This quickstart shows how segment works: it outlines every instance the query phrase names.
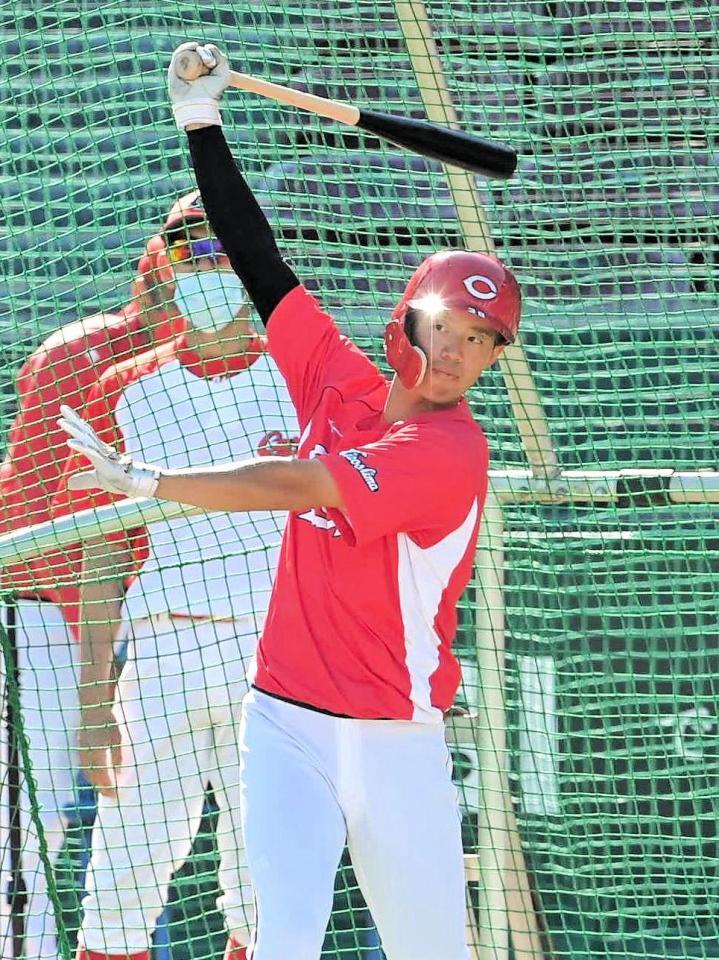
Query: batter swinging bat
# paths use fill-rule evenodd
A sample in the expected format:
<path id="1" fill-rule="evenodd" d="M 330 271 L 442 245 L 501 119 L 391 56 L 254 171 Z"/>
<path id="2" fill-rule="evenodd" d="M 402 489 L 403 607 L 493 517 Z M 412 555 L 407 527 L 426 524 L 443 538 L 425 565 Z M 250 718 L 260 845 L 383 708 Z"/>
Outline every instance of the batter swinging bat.
<path id="1" fill-rule="evenodd" d="M 230 75 L 230 86 L 257 94 L 369 132 L 396 145 L 409 149 L 419 154 L 499 180 L 505 180 L 512 176 L 517 164 L 517 153 L 507 144 L 485 140 L 470 134 L 425 121 L 358 108 L 352 104 L 321 97 L 263 80 L 250 75 L 232 71 Z M 193 49 L 182 52 L 176 66 L 176 72 L 181 79 L 191 81 L 208 72 L 198 54 Z"/>

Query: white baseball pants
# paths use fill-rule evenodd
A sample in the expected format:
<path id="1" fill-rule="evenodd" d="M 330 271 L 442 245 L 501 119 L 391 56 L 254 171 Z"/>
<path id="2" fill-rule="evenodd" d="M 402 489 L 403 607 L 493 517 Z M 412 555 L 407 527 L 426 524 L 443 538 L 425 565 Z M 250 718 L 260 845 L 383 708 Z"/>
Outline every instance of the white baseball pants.
<path id="1" fill-rule="evenodd" d="M 332 907 L 335 873 L 346 841 L 349 847 L 356 876 L 382 940 L 387 960 L 469 960 L 465 931 L 465 886 L 459 810 L 443 726 L 397 721 L 369 721 L 338 718 L 290 704 L 251 689 L 244 701 L 241 738 L 243 819 L 246 848 L 257 904 L 257 931 L 251 960 L 318 960 Z"/>
<path id="2" fill-rule="evenodd" d="M 239 741 L 241 702 L 247 689 L 245 674 L 256 647 L 255 622 L 207 622 L 167 617 L 132 623 L 126 663 L 118 683 L 115 711 L 123 733 L 123 765 L 116 799 L 100 797 L 93 837 L 80 941 L 88 950 L 108 955 L 130 955 L 148 951 L 155 923 L 165 904 L 170 880 L 186 859 L 201 820 L 206 788 L 211 784 L 219 807 L 218 844 L 221 858 L 219 880 L 223 894 L 217 903 L 224 913 L 228 931 L 240 945 L 248 943 L 254 921 L 252 893 L 245 864 L 240 816 Z"/>
<path id="3" fill-rule="evenodd" d="M 27 738 L 33 778 L 36 782 L 41 822 L 48 848 L 50 862 L 54 865 L 63 842 L 66 824 L 63 810 L 75 800 L 74 778 L 77 767 L 75 743 L 78 718 L 77 642 L 69 631 L 60 609 L 54 604 L 32 600 L 16 600 L 15 622 L 21 709 L 24 732 Z M 38 831 L 30 818 L 30 802 L 26 782 L 21 773 L 20 797 L 22 842 L 21 859 L 27 898 L 25 914 L 25 955 L 36 960 L 57 957 L 55 913 L 48 895 L 46 875 L 40 859 Z M 8 801 L 7 790 L 3 788 L 0 841 L 2 848 L 2 897 L 5 902 L 10 876 Z M 12 938 L 8 913 L 5 909 L 0 934 L 0 956 L 5 960 L 12 957 Z M 2 743 L 2 784 L 7 787 L 7 739 L 3 720 Z M 0 658 L 2 681 L 3 718 L 5 692 L 4 661 Z M 5 626 L 7 612 L 2 611 Z"/>

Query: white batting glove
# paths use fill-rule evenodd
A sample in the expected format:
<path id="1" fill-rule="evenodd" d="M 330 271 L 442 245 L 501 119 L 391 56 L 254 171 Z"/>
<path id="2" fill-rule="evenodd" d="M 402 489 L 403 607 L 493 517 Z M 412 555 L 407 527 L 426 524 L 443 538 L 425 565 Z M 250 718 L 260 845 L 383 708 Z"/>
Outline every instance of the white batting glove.
<path id="1" fill-rule="evenodd" d="M 115 494 L 125 494 L 130 497 L 151 497 L 155 494 L 161 473 L 159 467 L 133 462 L 128 455 L 120 455 L 114 447 L 103 442 L 89 424 L 69 406 L 61 405 L 61 417 L 57 423 L 70 437 L 67 442 L 70 448 L 86 457 L 91 463 L 94 470 L 75 474 L 68 480 L 68 488 L 75 490 L 102 489 Z"/>
<path id="2" fill-rule="evenodd" d="M 174 115 L 178 128 L 183 129 L 191 123 L 199 123 L 223 126 L 219 106 L 223 93 L 229 83 L 230 67 L 226 56 L 216 45 L 210 44 L 204 45 L 194 42 L 189 42 L 181 45 L 174 51 L 168 71 L 168 89 Z M 210 72 L 191 81 L 183 80 L 177 75 L 176 66 L 178 60 L 187 50 L 193 50 L 198 54 L 204 65 Z"/>

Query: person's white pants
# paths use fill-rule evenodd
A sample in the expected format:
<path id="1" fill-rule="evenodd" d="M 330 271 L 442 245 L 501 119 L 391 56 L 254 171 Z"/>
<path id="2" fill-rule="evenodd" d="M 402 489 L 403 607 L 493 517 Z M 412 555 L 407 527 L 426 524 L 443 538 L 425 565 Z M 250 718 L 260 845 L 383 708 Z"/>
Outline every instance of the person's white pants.
<path id="1" fill-rule="evenodd" d="M 66 833 L 64 810 L 75 799 L 74 778 L 77 767 L 76 732 L 79 714 L 77 684 L 77 643 L 68 629 L 60 609 L 54 604 L 32 600 L 16 600 L 15 605 L 15 630 L 22 723 L 27 742 L 42 826 L 47 845 L 50 863 L 54 866 Z M 20 795 L 22 848 L 20 852 L 26 895 L 24 954 L 33 960 L 57 957 L 55 913 L 48 895 L 46 872 L 40 859 L 38 830 L 30 815 L 30 800 L 21 756 Z M 3 718 L 2 725 L 2 826 L 0 835 L 2 846 L 2 897 L 5 904 L 10 877 L 9 820 L 7 786 L 7 733 Z M 5 960 L 12 957 L 12 939 L 9 914 L 5 908 L 0 943 L 0 956 Z M 5 694 L 4 661 L 0 658 L 4 718 Z M 7 626 L 7 607 L 3 611 L 3 625 Z"/>
<path id="2" fill-rule="evenodd" d="M 318 960 L 332 907 L 334 877 L 346 841 L 357 879 L 381 938 L 387 960 L 469 960 L 465 931 L 465 888 L 460 816 L 443 726 L 399 721 L 369 721 L 339 718 L 290 704 L 251 689 L 244 701 L 241 740 L 243 821 L 247 856 L 256 897 L 257 927 L 252 960 Z"/>
<path id="3" fill-rule="evenodd" d="M 241 944 L 248 942 L 254 919 L 251 887 L 245 865 L 240 812 L 239 761 L 239 733 L 242 699 L 247 689 L 245 674 L 256 647 L 255 623 L 193 621 L 164 617 L 132 623 L 127 660 L 118 683 L 115 711 L 123 733 L 123 765 L 116 799 L 100 797 L 94 830 L 80 941 L 89 950 L 109 955 L 142 953 L 148 949 L 155 923 L 164 906 L 171 877 L 185 862 L 201 820 L 206 788 L 211 783 L 219 809 L 217 839 L 220 855 L 219 883 L 223 893 L 218 902 L 230 934 Z"/>

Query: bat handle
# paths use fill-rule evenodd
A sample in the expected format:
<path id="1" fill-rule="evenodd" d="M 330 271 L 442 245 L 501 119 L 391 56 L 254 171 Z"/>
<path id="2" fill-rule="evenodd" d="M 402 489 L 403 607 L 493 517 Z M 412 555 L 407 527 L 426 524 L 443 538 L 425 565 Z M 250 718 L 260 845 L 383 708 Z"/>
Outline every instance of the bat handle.
<path id="1" fill-rule="evenodd" d="M 270 82 L 247 74 L 230 71 L 229 86 L 249 92 L 352 126 L 356 126 L 360 118 L 360 109 L 353 105 L 332 100 Z M 200 56 L 193 50 L 186 50 L 178 57 L 175 68 L 177 75 L 182 79 L 189 82 L 209 73 Z"/>

